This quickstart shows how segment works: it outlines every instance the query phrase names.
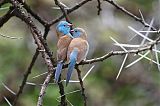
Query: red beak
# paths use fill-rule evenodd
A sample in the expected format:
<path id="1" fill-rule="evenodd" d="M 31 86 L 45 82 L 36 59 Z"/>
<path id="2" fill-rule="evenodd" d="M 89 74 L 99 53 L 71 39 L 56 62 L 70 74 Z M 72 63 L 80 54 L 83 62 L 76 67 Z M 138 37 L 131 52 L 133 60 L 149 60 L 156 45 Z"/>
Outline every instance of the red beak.
<path id="1" fill-rule="evenodd" d="M 75 30 L 70 30 L 71 33 L 75 32 L 73 31 Z"/>
<path id="2" fill-rule="evenodd" d="M 74 25 L 69 23 L 68 26 L 70 26 L 70 27 Z"/>

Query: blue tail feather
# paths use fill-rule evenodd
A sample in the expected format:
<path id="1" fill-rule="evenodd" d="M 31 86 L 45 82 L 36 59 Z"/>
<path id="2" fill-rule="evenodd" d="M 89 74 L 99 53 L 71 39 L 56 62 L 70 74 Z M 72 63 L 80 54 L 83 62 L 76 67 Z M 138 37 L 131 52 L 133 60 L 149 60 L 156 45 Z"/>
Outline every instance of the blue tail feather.
<path id="1" fill-rule="evenodd" d="M 56 84 L 57 83 L 59 79 L 62 69 L 63 65 L 63 62 L 61 61 L 59 62 L 58 62 L 55 74 L 55 78 L 54 76 L 55 80 Z"/>
<path id="2" fill-rule="evenodd" d="M 73 50 L 71 54 L 70 55 L 70 62 L 68 68 L 67 76 L 66 81 L 66 87 L 68 84 L 70 79 L 75 66 L 77 58 L 78 52 L 77 50 Z"/>

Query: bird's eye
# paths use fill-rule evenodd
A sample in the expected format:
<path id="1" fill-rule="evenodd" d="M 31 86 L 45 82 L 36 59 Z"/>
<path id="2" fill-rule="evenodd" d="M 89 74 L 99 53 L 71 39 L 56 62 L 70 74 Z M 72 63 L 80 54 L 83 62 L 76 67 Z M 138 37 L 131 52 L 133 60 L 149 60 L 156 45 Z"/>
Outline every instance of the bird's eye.
<path id="1" fill-rule="evenodd" d="M 65 27 L 67 25 L 62 25 Z"/>
<path id="2" fill-rule="evenodd" d="M 77 30 L 74 32 L 79 32 Z"/>

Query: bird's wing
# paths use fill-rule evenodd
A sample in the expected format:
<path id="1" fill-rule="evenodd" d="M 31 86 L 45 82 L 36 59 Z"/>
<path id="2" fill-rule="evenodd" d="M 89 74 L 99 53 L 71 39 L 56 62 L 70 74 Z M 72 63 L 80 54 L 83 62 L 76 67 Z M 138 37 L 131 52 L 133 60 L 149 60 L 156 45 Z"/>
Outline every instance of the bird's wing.
<path id="1" fill-rule="evenodd" d="M 67 56 L 67 60 L 69 63 L 69 57 L 74 48 L 77 48 L 78 50 L 78 54 L 77 63 L 79 63 L 83 60 L 85 59 L 89 49 L 89 46 L 87 41 L 82 39 L 83 38 L 74 38 L 71 42 L 68 48 Z"/>
<path id="2" fill-rule="evenodd" d="M 72 39 L 68 36 L 66 35 L 61 37 L 60 37 L 57 44 L 57 49 L 58 47 L 57 54 L 57 60 L 65 60 L 66 59 L 68 47 Z"/>
<path id="3" fill-rule="evenodd" d="M 87 58 L 86 57 L 88 53 L 89 49 L 89 45 L 87 41 L 86 40 L 82 40 L 80 46 L 79 47 L 79 51 L 80 49 L 78 56 L 77 63 L 79 63 L 83 60 Z"/>

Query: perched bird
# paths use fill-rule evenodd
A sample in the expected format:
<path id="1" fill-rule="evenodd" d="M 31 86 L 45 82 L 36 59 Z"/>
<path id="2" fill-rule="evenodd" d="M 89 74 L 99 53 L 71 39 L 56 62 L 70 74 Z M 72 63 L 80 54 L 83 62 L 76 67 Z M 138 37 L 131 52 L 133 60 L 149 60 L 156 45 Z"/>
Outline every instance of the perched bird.
<path id="1" fill-rule="evenodd" d="M 70 33 L 71 28 L 72 24 L 71 24 L 66 21 L 60 21 L 58 25 L 56 27 L 56 31 L 58 39 L 63 36 L 67 35 L 73 38 L 73 37 Z"/>
<path id="2" fill-rule="evenodd" d="M 80 28 L 76 28 L 72 30 L 71 30 L 73 37 L 74 37 L 70 44 L 68 48 L 67 57 L 67 62 L 69 63 L 68 68 L 67 76 L 66 81 L 66 87 L 68 84 L 70 79 L 76 63 L 78 64 L 83 60 L 85 60 L 89 49 L 89 45 L 87 41 L 87 35 L 84 29 Z"/>
<path id="3" fill-rule="evenodd" d="M 58 61 L 56 70 L 55 75 L 55 82 L 58 82 L 60 74 L 61 74 L 63 64 L 67 57 L 67 53 L 68 47 L 73 37 L 70 33 L 70 28 L 72 24 L 69 23 L 65 21 L 61 21 L 61 23 L 60 21 L 56 28 L 57 34 L 58 38 L 59 37 L 57 45 L 58 50 L 57 51 L 57 59 Z"/>

